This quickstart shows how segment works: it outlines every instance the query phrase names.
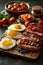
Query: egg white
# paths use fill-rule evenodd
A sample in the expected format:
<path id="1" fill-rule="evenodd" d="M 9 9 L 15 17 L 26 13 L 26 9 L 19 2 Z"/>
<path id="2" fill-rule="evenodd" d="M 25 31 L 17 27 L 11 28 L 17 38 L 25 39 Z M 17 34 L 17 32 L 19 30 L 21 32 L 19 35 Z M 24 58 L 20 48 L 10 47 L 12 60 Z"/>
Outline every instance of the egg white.
<path id="1" fill-rule="evenodd" d="M 0 48 L 5 50 L 10 49 L 14 47 L 15 47 L 16 43 L 16 40 L 10 39 L 11 40 L 11 44 L 9 46 L 5 46 L 2 44 L 3 40 L 8 39 L 10 38 L 5 38 L 7 37 L 3 38 L 2 39 L 0 42 Z"/>
<path id="2" fill-rule="evenodd" d="M 9 31 L 10 29 L 18 31 L 24 31 L 25 30 L 25 26 L 22 24 L 18 24 L 22 27 L 19 29 L 14 28 L 14 24 L 13 24 L 8 27 Z"/>
<path id="3" fill-rule="evenodd" d="M 14 36 L 12 37 L 16 39 L 20 38 L 20 37 L 22 34 L 18 32 L 16 36 Z"/>
<path id="4" fill-rule="evenodd" d="M 17 39 L 21 37 L 19 36 L 23 35 L 19 32 L 16 32 L 18 33 L 14 36 L 12 37 L 7 35 L 9 34 L 7 32 L 10 30 L 6 30 L 5 32 L 5 36 L 10 38 L 14 38 Z"/>

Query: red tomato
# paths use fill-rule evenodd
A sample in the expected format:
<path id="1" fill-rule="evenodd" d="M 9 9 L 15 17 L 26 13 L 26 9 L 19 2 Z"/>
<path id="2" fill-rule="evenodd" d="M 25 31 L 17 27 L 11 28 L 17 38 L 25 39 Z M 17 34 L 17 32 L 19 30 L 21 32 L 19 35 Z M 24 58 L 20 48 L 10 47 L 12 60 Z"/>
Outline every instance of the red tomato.
<path id="1" fill-rule="evenodd" d="M 12 11 L 16 11 L 16 8 L 12 7 L 11 10 Z"/>
<path id="2" fill-rule="evenodd" d="M 0 21 L 0 26 L 4 25 L 3 24 L 3 21 L 1 19 Z"/>
<path id="3" fill-rule="evenodd" d="M 19 7 L 18 6 L 17 11 L 21 11 L 21 8 Z"/>
<path id="4" fill-rule="evenodd" d="M 23 4 L 23 9 L 27 10 L 26 9 L 29 7 L 25 4 Z"/>
<path id="5" fill-rule="evenodd" d="M 34 16 L 30 14 L 29 14 L 27 18 L 27 20 L 29 20 L 30 21 L 34 19 Z"/>
<path id="6" fill-rule="evenodd" d="M 39 22 L 40 25 L 43 25 L 43 19 L 40 19 Z"/>
<path id="7" fill-rule="evenodd" d="M 17 7 L 21 7 L 22 6 L 21 3 L 20 4 L 19 2 Z"/>
<path id="8" fill-rule="evenodd" d="M 8 20 L 7 18 L 3 18 L 2 20 L 3 24 L 5 24 L 9 21 Z"/>
<path id="9" fill-rule="evenodd" d="M 25 26 L 28 27 L 30 24 L 30 22 L 25 22 Z"/>
<path id="10" fill-rule="evenodd" d="M 9 3 L 8 8 L 9 9 L 11 9 L 11 5 Z"/>
<path id="11" fill-rule="evenodd" d="M 2 18 L 4 19 L 0 20 L 0 26 L 2 26 L 8 22 L 8 19 L 6 18 Z"/>
<path id="12" fill-rule="evenodd" d="M 12 17 L 11 19 L 10 17 L 10 22 L 13 23 L 16 21 L 16 18 Z"/>

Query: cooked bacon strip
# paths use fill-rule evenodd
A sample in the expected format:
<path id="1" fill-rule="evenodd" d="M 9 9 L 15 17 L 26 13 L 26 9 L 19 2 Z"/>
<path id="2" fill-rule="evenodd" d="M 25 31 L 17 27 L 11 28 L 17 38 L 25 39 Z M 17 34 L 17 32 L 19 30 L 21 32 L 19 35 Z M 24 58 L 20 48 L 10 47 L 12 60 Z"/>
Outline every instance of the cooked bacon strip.
<path id="1" fill-rule="evenodd" d="M 24 43 L 22 39 L 22 43 L 20 38 L 17 42 L 17 45 L 22 48 L 28 50 L 34 50 L 32 51 L 37 50 L 39 50 L 41 47 L 38 43 L 34 45 L 33 45 L 29 42 L 27 45 L 25 42 Z M 30 44 L 29 45 L 29 43 L 30 43 Z"/>
<path id="2" fill-rule="evenodd" d="M 17 45 L 25 49 L 35 50 L 39 50 L 41 47 L 42 42 L 43 38 L 43 34 L 36 32 L 30 31 L 26 30 L 28 31 L 23 32 L 22 36 L 20 38 L 17 42 Z"/>

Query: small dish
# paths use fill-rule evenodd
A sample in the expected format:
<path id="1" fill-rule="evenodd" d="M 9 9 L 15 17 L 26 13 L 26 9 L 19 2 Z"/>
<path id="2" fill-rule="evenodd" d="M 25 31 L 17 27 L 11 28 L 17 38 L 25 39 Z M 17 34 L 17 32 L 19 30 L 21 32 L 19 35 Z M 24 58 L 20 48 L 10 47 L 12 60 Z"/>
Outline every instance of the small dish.
<path id="1" fill-rule="evenodd" d="M 28 22 L 32 22 L 34 20 L 34 16 L 31 14 L 21 14 L 18 18 L 19 22 L 23 24 L 27 21 Z"/>
<path id="2" fill-rule="evenodd" d="M 31 12 L 34 16 L 39 17 L 43 16 L 43 8 L 42 7 L 37 5 L 38 6 L 34 6 L 33 5 L 32 10 Z"/>

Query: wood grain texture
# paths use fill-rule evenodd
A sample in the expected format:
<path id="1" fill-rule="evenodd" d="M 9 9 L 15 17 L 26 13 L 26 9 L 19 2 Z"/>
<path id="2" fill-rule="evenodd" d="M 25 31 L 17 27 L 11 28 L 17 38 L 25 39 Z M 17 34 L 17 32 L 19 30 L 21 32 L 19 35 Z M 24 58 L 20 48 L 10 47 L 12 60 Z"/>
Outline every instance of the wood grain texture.
<path id="1" fill-rule="evenodd" d="M 31 54 L 29 53 L 25 54 L 27 53 L 22 54 L 20 53 L 16 50 L 15 49 L 14 47 L 13 49 L 9 50 L 5 50 L 7 51 L 0 49 L 0 51 L 4 51 L 2 52 L 8 53 L 14 56 L 16 55 L 17 56 L 23 59 L 32 60 L 30 61 L 34 60 L 33 61 L 37 60 L 38 56 L 39 58 L 40 50 L 39 52 L 35 52 Z"/>

